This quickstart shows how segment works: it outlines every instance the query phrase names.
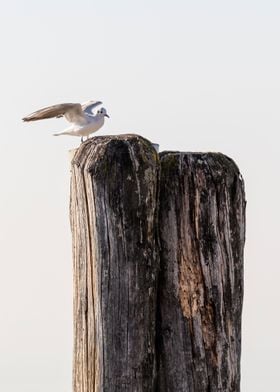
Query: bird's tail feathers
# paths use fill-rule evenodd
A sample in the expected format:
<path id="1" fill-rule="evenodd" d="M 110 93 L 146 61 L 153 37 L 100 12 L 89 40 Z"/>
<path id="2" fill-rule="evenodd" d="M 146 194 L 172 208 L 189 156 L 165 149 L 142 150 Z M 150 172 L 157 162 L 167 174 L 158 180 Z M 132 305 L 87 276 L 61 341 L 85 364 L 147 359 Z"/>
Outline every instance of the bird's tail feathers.
<path id="1" fill-rule="evenodd" d="M 67 135 L 71 135 L 72 134 L 68 131 L 60 131 L 62 132 L 57 132 L 53 133 L 53 136 Z"/>

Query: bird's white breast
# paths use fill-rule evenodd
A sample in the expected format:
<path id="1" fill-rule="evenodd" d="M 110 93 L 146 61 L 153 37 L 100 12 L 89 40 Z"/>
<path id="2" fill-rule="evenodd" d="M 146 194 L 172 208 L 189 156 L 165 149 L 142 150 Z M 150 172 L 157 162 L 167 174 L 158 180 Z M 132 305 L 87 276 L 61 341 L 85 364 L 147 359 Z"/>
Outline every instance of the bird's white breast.
<path id="1" fill-rule="evenodd" d="M 88 117 L 88 123 L 84 125 L 80 126 L 76 126 L 72 127 L 74 128 L 73 130 L 76 135 L 83 136 L 87 136 L 95 132 L 103 126 L 104 122 L 104 117 Z"/>

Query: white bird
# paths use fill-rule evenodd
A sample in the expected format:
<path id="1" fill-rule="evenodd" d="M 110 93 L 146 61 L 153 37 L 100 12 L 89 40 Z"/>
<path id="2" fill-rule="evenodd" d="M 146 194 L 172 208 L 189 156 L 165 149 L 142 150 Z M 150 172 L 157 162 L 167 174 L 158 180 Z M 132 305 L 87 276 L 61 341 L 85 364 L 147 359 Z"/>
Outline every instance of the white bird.
<path id="1" fill-rule="evenodd" d="M 92 110 L 103 103 L 99 101 L 89 101 L 83 104 L 77 103 L 63 103 L 43 108 L 21 119 L 26 122 L 30 121 L 34 121 L 56 117 L 59 118 L 64 116 L 67 121 L 71 123 L 70 127 L 61 132 L 54 133 L 54 136 L 65 135 L 80 136 L 82 141 L 85 136 L 88 138 L 90 134 L 95 132 L 103 126 L 105 121 L 104 117 L 109 117 L 105 108 L 99 109 L 95 115 Z"/>

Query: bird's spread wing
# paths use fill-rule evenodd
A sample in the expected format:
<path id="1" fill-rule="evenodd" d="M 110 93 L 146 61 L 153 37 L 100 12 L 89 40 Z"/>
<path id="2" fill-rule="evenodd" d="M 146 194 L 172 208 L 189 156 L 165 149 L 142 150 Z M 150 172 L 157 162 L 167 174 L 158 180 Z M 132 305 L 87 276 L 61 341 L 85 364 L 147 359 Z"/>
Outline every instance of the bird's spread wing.
<path id="1" fill-rule="evenodd" d="M 82 106 L 82 110 L 86 113 L 89 114 L 93 114 L 93 109 L 98 106 L 102 104 L 102 102 L 100 101 L 95 101 L 91 100 L 91 101 L 86 102 L 81 105 Z"/>
<path id="2" fill-rule="evenodd" d="M 85 116 L 81 104 L 77 103 L 65 103 L 51 106 L 39 110 L 23 118 L 23 121 L 33 121 L 51 118 L 56 117 L 61 117 L 63 116 L 71 123 L 81 124 L 85 122 Z"/>

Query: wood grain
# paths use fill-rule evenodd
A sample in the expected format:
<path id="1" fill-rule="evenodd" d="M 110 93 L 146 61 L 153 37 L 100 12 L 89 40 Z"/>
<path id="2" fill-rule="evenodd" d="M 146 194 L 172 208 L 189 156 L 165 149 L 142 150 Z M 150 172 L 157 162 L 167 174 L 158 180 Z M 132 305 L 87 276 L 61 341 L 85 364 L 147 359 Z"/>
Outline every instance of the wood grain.
<path id="1" fill-rule="evenodd" d="M 157 280 L 159 265 L 156 224 L 159 163 L 158 155 L 149 142 L 136 135 L 96 137 L 82 144 L 72 160 L 71 198 L 70 211 L 73 240 L 74 276 L 74 344 L 73 367 L 73 392 L 154 391 L 156 379 L 155 347 Z"/>
<path id="2" fill-rule="evenodd" d="M 70 212 L 73 242 L 74 278 L 74 325 L 73 392 L 155 391 L 160 392 L 240 392 L 241 319 L 243 294 L 243 255 L 245 236 L 245 200 L 243 180 L 237 167 L 231 159 L 221 154 L 165 152 L 158 155 L 151 143 L 137 135 L 95 137 L 82 144 L 72 158 L 72 171 Z"/>
<path id="3" fill-rule="evenodd" d="M 243 180 L 237 167 L 232 160 L 221 154 L 210 153 L 206 154 L 197 153 L 163 152 L 161 156 L 160 200 L 159 219 L 161 271 L 159 280 L 158 321 L 158 392 L 238 392 L 240 388 L 241 318 L 243 294 L 243 254 L 245 235 L 245 201 Z"/>

